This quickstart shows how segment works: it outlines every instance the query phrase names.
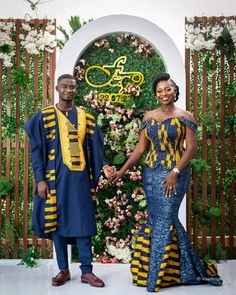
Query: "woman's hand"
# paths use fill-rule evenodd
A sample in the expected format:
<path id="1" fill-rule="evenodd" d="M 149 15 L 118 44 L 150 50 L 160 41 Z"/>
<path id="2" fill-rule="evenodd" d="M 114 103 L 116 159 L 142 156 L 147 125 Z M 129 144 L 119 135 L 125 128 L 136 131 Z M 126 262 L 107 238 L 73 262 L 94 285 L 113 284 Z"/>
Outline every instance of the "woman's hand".
<path id="1" fill-rule="evenodd" d="M 163 182 L 164 186 L 163 193 L 164 193 L 166 197 L 171 197 L 172 195 L 178 193 L 176 192 L 176 188 L 177 176 L 178 174 L 172 171 L 170 173 Z"/>
<path id="2" fill-rule="evenodd" d="M 109 181 L 113 182 L 117 182 L 117 181 L 121 180 L 122 176 L 123 178 L 124 172 L 121 170 L 117 170 L 119 171 L 115 171 L 110 175 L 109 180 Z"/>
<path id="3" fill-rule="evenodd" d="M 37 184 L 38 194 L 41 198 L 46 199 L 49 193 L 49 190 L 48 185 L 46 181 L 39 181 Z"/>

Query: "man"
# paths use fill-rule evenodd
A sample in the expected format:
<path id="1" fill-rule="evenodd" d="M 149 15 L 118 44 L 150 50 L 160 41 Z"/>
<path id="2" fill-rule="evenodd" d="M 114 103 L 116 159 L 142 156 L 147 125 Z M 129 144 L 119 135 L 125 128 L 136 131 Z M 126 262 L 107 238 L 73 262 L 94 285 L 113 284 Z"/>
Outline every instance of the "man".
<path id="1" fill-rule="evenodd" d="M 103 136 L 97 125 L 93 116 L 82 109 L 74 106 L 74 98 L 76 90 L 76 80 L 72 75 L 64 74 L 58 78 L 56 89 L 59 94 L 59 103 L 54 106 L 50 106 L 35 114 L 24 126 L 25 130 L 29 137 L 33 170 L 37 186 L 34 201 L 32 227 L 36 235 L 43 238 L 53 239 L 55 247 L 58 265 L 60 271 L 52 280 L 52 286 L 60 286 L 70 279 L 70 274 L 68 264 L 67 244 L 75 241 L 78 248 L 82 272 L 81 281 L 95 287 L 104 287 L 104 282 L 92 273 L 92 264 L 91 237 L 97 233 L 95 217 L 95 191 L 102 167 L 106 177 L 110 174 L 111 168 L 103 163 Z"/>

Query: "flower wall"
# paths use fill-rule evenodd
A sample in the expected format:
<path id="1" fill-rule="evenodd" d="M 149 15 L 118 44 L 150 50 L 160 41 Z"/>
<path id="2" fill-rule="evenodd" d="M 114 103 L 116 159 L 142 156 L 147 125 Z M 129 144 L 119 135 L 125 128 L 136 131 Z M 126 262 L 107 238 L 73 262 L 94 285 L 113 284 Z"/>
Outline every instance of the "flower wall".
<path id="1" fill-rule="evenodd" d="M 118 169 L 123 164 L 134 149 L 138 141 L 141 123 L 143 115 L 147 110 L 155 108 L 157 104 L 156 99 L 152 91 L 152 81 L 158 73 L 164 72 L 165 68 L 160 56 L 148 42 L 131 34 L 115 34 L 95 41 L 78 59 L 75 69 L 75 74 L 78 80 L 78 90 L 77 103 L 87 109 L 94 114 L 105 136 L 105 159 L 109 165 L 113 165 Z M 131 259 L 131 255 L 136 236 L 141 226 L 146 220 L 146 200 L 142 185 L 142 177 L 143 157 L 136 166 L 129 170 L 121 181 L 111 185 L 103 175 L 100 179 L 97 192 L 98 214 L 98 234 L 94 239 L 94 254 L 99 261 L 108 262 L 119 262 L 128 263 Z M 92 87 L 93 83 L 99 87 Z M 91 85 L 87 84 L 86 77 Z M 132 80 L 134 76 L 137 83 Z"/>

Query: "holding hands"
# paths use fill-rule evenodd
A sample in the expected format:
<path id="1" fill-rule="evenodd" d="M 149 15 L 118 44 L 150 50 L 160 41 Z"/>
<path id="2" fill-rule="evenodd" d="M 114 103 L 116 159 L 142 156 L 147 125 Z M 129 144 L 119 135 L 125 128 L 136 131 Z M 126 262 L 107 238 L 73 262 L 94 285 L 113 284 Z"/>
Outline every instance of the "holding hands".
<path id="1" fill-rule="evenodd" d="M 118 181 L 123 177 L 124 173 L 122 170 L 122 169 L 118 170 L 119 171 L 114 170 L 113 172 L 108 179 L 110 179 L 108 180 L 112 182 L 116 182 Z"/>
<path id="2" fill-rule="evenodd" d="M 176 172 L 172 170 L 162 183 L 164 185 L 163 192 L 167 198 L 177 194 L 176 188 L 177 178 L 179 171 L 177 174 Z M 115 183 L 118 181 L 120 181 L 125 173 L 125 170 L 121 168 L 121 169 L 116 171 L 116 168 L 113 166 L 108 166 L 102 170 L 104 170 L 105 177 L 106 176 L 110 182 Z"/>
<path id="3" fill-rule="evenodd" d="M 115 168 L 112 166 L 106 165 L 103 167 L 103 171 L 107 179 L 109 179 Z"/>

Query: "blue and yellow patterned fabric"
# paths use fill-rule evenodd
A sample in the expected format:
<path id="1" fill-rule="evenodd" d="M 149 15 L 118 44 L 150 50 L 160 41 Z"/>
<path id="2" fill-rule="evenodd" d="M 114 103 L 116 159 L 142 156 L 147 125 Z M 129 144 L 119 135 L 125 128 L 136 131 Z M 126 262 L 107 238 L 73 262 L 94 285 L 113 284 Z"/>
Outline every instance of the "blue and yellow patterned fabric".
<path id="1" fill-rule="evenodd" d="M 131 264 L 131 272 L 133 276 L 133 285 L 138 286 L 146 287 L 148 292 L 158 292 L 161 287 L 165 287 L 183 284 L 194 284 L 209 283 L 213 285 L 221 285 L 222 281 L 218 276 L 216 268 L 204 265 L 199 258 L 194 252 L 192 245 L 188 240 L 186 232 L 178 218 L 178 214 L 181 203 L 187 190 L 190 177 L 190 168 L 188 164 L 178 176 L 176 187 L 176 194 L 170 197 L 166 197 L 163 191 L 164 186 L 163 182 L 169 174 L 169 170 L 178 162 L 184 151 L 183 145 L 185 136 L 185 128 L 188 126 L 196 131 L 196 124 L 183 118 L 171 118 L 161 122 L 151 119 L 143 122 L 142 128 L 146 128 L 145 132 L 151 143 L 151 149 L 147 157 L 146 164 L 143 173 L 143 184 L 145 193 L 147 200 L 147 211 L 148 215 L 147 222 L 142 228 L 138 234 Z"/>
<path id="2" fill-rule="evenodd" d="M 94 117 L 80 108 L 73 107 L 71 111 L 64 112 L 59 110 L 56 106 L 50 106 L 35 114 L 23 127 L 26 131 L 29 137 L 30 141 L 32 164 L 36 182 L 43 180 L 47 182 L 49 189 L 49 193 L 45 201 L 36 192 L 35 195 L 32 220 L 32 228 L 37 236 L 47 238 L 51 238 L 51 233 L 57 231 L 61 236 L 68 237 L 76 237 L 91 236 L 96 234 L 96 222 L 95 218 L 96 208 L 96 197 L 95 190 L 103 163 L 103 136 L 98 127 Z"/>
<path id="3" fill-rule="evenodd" d="M 167 242 L 161 265 L 161 271 L 159 272 L 159 276 L 156 280 L 157 286 L 156 291 L 159 290 L 159 286 L 164 287 L 180 284 L 180 266 L 179 251 L 177 243 L 176 232 L 171 225 L 170 230 L 169 241 Z M 149 270 L 150 256 L 151 234 L 151 227 L 147 225 L 144 225 L 137 239 L 135 249 L 133 256 L 131 267 L 131 271 L 133 275 L 133 285 L 146 287 Z"/>
<path id="4" fill-rule="evenodd" d="M 172 169 L 179 161 L 184 151 L 184 142 L 186 130 L 186 125 L 195 131 L 196 131 L 197 127 L 196 123 L 188 120 L 182 117 L 176 117 L 174 118 L 169 118 L 161 122 L 154 119 L 150 119 L 142 122 L 141 129 L 145 129 L 146 135 L 150 142 L 150 150 L 146 158 L 145 162 L 149 167 L 154 169 L 160 164 L 168 169 Z"/>

